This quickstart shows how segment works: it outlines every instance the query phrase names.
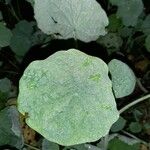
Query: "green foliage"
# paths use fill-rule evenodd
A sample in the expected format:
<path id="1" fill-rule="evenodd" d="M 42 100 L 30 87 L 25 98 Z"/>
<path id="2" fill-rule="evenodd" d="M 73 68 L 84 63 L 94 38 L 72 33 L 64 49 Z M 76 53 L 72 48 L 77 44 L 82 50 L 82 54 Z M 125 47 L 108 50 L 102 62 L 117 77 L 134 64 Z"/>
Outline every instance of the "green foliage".
<path id="1" fill-rule="evenodd" d="M 6 104 L 7 99 L 10 95 L 11 87 L 11 83 L 9 79 L 5 78 L 1 79 L 0 80 L 0 110 L 4 108 L 5 106 L 5 102 Z"/>
<path id="2" fill-rule="evenodd" d="M 71 149 L 75 150 L 73 149 L 78 150 L 102 150 L 98 147 L 90 144 L 79 144 L 81 145 L 76 145 L 68 147 L 66 147 L 62 150 L 73 150 Z"/>
<path id="3" fill-rule="evenodd" d="M 108 63 L 110 64 L 108 64 L 111 75 L 113 87 L 114 93 L 117 99 L 118 98 L 119 98 L 127 96 L 132 93 L 135 87 L 136 81 L 136 80 L 135 76 L 133 72 L 129 67 L 128 65 L 119 60 L 115 59 L 112 60 Z"/>
<path id="4" fill-rule="evenodd" d="M 11 40 L 10 46 L 13 51 L 14 51 L 16 55 L 20 56 L 24 56 L 29 49 L 33 46 L 41 43 L 44 43 L 45 39 L 46 41 L 47 36 L 38 30 L 36 31 L 34 31 L 35 26 L 35 22 L 29 22 L 25 20 L 20 21 L 18 24 L 17 23 L 14 29 L 13 30 L 13 36 Z M 48 42 L 50 39 L 49 37 Z"/>
<path id="5" fill-rule="evenodd" d="M 122 26 L 122 22 L 121 19 L 116 16 L 116 14 L 113 14 L 109 16 L 109 24 L 108 28 L 109 32 L 116 32 L 120 29 L 121 29 L 123 25 Z"/>
<path id="6" fill-rule="evenodd" d="M 7 78 L 2 78 L 4 79 L 0 79 L 0 91 L 6 93 L 10 91 L 11 87 L 11 83 L 9 79 Z"/>
<path id="7" fill-rule="evenodd" d="M 6 27 L 5 27 L 4 23 L 0 22 L 0 47 L 5 47 L 9 45 L 10 44 L 10 40 L 12 36 L 11 30 L 10 30 Z"/>
<path id="8" fill-rule="evenodd" d="M 106 36 L 102 37 L 101 37 L 97 40 L 97 44 L 98 43 L 102 45 L 107 48 L 108 53 L 110 54 L 114 52 L 119 51 L 120 47 L 121 47 L 123 42 L 120 36 L 119 36 L 115 33 L 108 33 Z"/>
<path id="9" fill-rule="evenodd" d="M 45 0 L 47 1 L 36 0 L 34 6 L 35 19 L 36 19 L 38 26 L 44 33 L 49 34 L 54 34 L 55 37 L 61 39 L 67 39 L 71 38 L 78 39 L 85 42 L 93 41 L 97 39 L 100 35 L 105 35 L 106 33 L 105 28 L 108 24 L 108 19 L 105 12 L 101 7 L 96 1 L 97 0 L 61 0 L 63 1 L 57 0 Z"/>
<path id="10" fill-rule="evenodd" d="M 0 91 L 0 110 L 4 108 L 5 106 L 5 105 L 7 98 L 7 94 L 3 92 Z"/>
<path id="11" fill-rule="evenodd" d="M 139 150 L 140 146 L 140 144 L 139 143 L 131 144 L 130 145 L 127 143 L 119 139 L 115 138 L 114 139 L 110 141 L 108 149 L 111 150 Z"/>
<path id="12" fill-rule="evenodd" d="M 0 12 L 0 22 L 3 18 L 1 11 Z"/>
<path id="13" fill-rule="evenodd" d="M 26 22 L 28 21 L 22 20 L 24 21 L 20 21 L 18 24 L 17 23 L 14 29 L 13 30 L 13 36 L 11 40 L 10 46 L 13 51 L 19 56 L 24 56 L 24 55 L 29 49 L 32 45 L 31 40 L 31 36 L 33 32 L 33 27 L 32 23 Z"/>
<path id="14" fill-rule="evenodd" d="M 129 130 L 134 133 L 138 133 L 141 132 L 142 128 L 141 124 L 140 124 L 137 122 L 131 122 L 129 126 Z"/>
<path id="15" fill-rule="evenodd" d="M 49 141 L 45 139 L 43 139 L 42 144 L 42 150 L 59 150 L 59 146 L 56 144 Z"/>
<path id="16" fill-rule="evenodd" d="M 122 117 L 120 116 L 118 120 L 116 121 L 118 122 L 116 122 L 112 125 L 111 130 L 113 132 L 117 132 L 121 130 L 125 127 L 126 123 L 126 120 Z"/>
<path id="17" fill-rule="evenodd" d="M 150 15 L 147 15 L 145 19 L 142 24 L 141 29 L 144 33 L 145 35 L 149 35 L 150 33 Z"/>
<path id="18" fill-rule="evenodd" d="M 72 49 L 67 51 L 61 51 L 56 53 L 45 60 L 41 61 L 35 61 L 29 65 L 20 81 L 20 91 L 18 99 L 18 107 L 19 111 L 23 114 L 28 113 L 28 117 L 26 120 L 27 124 L 41 134 L 47 139 L 54 142 L 58 143 L 62 145 L 73 145 L 88 142 L 95 141 L 107 134 L 111 126 L 118 118 L 119 114 L 116 108 L 115 100 L 112 91 L 112 87 L 111 82 L 108 76 L 108 67 L 102 60 L 95 57 L 89 56 L 77 50 Z"/>
<path id="19" fill-rule="evenodd" d="M 150 18 L 149 9 L 147 5 L 147 0 L 43 0 L 28 0 L 24 1 L 14 0 L 0 0 L 0 40 L 0 78 L 0 117 L 0 150 L 6 144 L 15 147 L 19 150 L 37 149 L 48 150 L 58 150 L 60 149 L 67 150 L 139 150 L 139 141 L 146 146 L 149 146 L 146 138 L 150 128 L 148 105 L 149 101 L 142 107 L 131 109 L 129 113 L 120 107 L 125 106 L 126 110 L 130 108 L 132 104 L 143 101 L 147 95 L 135 101 L 133 99 L 139 96 L 140 92 L 143 95 L 148 93 L 150 81 L 149 73 L 150 31 Z M 108 61 L 112 60 L 107 66 L 102 60 L 82 53 L 76 50 L 63 51 L 56 53 L 43 61 L 35 61 L 29 65 L 20 81 L 20 90 L 17 83 L 23 71 L 22 65 L 37 59 L 45 58 L 45 54 L 49 54 L 56 50 L 61 49 L 68 49 L 68 46 L 82 51 L 85 47 L 94 57 L 98 48 L 100 54 L 96 56 L 102 56 L 105 49 L 109 55 L 103 58 Z M 33 142 L 25 138 L 31 137 L 33 132 L 23 127 L 21 133 L 19 120 L 20 116 L 15 106 L 16 104 L 17 91 L 20 91 L 18 103 L 19 109 L 25 116 L 27 124 L 45 137 L 45 138 L 37 134 Z M 137 90 L 134 91 L 136 81 L 136 77 L 131 69 L 127 64 L 115 59 L 116 58 L 121 59 L 128 59 L 133 66 L 136 73 L 141 70 L 137 77 Z M 124 112 L 123 117 L 118 118 L 119 114 L 117 110 L 112 90 L 112 85 L 116 97 L 117 107 L 121 108 L 120 113 Z M 61 43 L 65 38 L 64 47 L 60 44 L 54 46 L 57 41 Z M 55 143 L 73 146 L 62 147 Z M 84 142 L 91 142 L 99 139 L 99 141 L 87 144 Z M 110 80 L 108 77 L 108 66 L 110 73 Z M 89 51 L 93 43 L 93 50 Z M 130 94 L 132 94 L 131 97 L 124 97 Z M 78 145 L 71 144 L 83 143 Z M 92 43 L 83 43 L 93 41 Z M 35 16 L 30 12 L 34 12 Z M 139 140 L 134 136 L 138 136 Z M 106 13 L 109 15 L 108 19 Z M 108 135 L 109 129 L 111 131 Z M 71 40 L 67 39 L 74 38 Z"/>
<path id="20" fill-rule="evenodd" d="M 2 146 L 8 144 L 15 147 L 19 149 L 23 146 L 23 137 L 21 131 L 19 120 L 19 115 L 17 110 L 15 106 L 10 106 L 12 107 L 7 107 L 1 111 L 0 112 L 0 146 Z"/>
<path id="21" fill-rule="evenodd" d="M 113 5 L 117 5 L 118 7 L 117 16 L 121 18 L 123 22 L 124 25 L 127 26 L 135 26 L 137 24 L 138 18 L 142 12 L 144 8 L 142 0 L 110 0 L 110 1 Z"/>

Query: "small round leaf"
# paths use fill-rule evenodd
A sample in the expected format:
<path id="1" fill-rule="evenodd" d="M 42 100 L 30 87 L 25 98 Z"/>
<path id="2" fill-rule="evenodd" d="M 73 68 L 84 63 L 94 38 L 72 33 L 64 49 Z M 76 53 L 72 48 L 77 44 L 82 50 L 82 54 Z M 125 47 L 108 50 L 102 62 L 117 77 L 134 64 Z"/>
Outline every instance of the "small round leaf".
<path id="1" fill-rule="evenodd" d="M 111 128 L 112 133 L 113 132 L 117 132 L 121 130 L 125 127 L 126 121 L 123 117 L 120 116 L 118 120 L 117 119 L 117 123 L 116 121 Z"/>
<path id="2" fill-rule="evenodd" d="M 133 71 L 130 69 L 128 65 L 119 60 L 115 59 L 112 60 L 108 63 L 110 64 L 108 64 L 112 79 L 114 93 L 115 93 L 116 98 L 119 98 L 124 97 L 130 95 L 133 91 L 135 87 L 136 82 L 136 78 Z"/>
<path id="3" fill-rule="evenodd" d="M 141 132 L 142 128 L 141 124 L 140 124 L 137 122 L 131 122 L 131 124 L 129 126 L 129 130 L 134 133 L 138 133 Z"/>
<path id="4" fill-rule="evenodd" d="M 112 85 L 111 81 L 108 76 L 108 68 L 106 64 L 99 58 L 93 57 L 74 49 L 66 51 L 61 51 L 57 52 L 46 59 L 42 61 L 35 61 L 30 64 L 25 71 L 20 81 L 19 89 L 20 89 L 18 100 L 18 107 L 19 111 L 23 114 L 27 113 L 29 117 L 25 120 L 29 126 L 44 136 L 48 140 L 66 146 L 78 144 L 88 142 L 95 141 L 102 137 L 108 134 L 110 128 L 113 123 L 118 120 L 119 114 L 118 110 L 116 109 L 116 105 L 112 90 Z"/>

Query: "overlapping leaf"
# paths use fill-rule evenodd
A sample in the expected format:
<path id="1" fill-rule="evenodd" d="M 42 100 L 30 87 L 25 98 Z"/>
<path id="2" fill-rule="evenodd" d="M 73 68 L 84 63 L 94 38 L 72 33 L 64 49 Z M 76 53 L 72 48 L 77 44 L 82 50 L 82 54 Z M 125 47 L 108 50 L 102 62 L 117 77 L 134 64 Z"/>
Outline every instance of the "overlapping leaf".
<path id="1" fill-rule="evenodd" d="M 10 106 L 12 107 L 7 107 L 4 109 L 0 111 L 0 146 L 6 145 L 10 145 L 16 147 L 16 148 L 21 149 L 24 143 L 23 144 L 23 139 L 20 126 L 19 119 L 19 115 L 17 110 L 15 106 Z"/>
<path id="2" fill-rule="evenodd" d="M 77 50 L 72 49 L 67 51 L 60 51 L 54 54 L 45 60 L 41 61 L 36 61 L 30 64 L 29 66 L 25 71 L 23 76 L 20 81 L 20 91 L 18 99 L 18 107 L 19 111 L 23 114 L 28 113 L 29 117 L 25 120 L 29 126 L 41 134 L 47 139 L 53 142 L 63 145 L 73 145 L 88 142 L 95 141 L 107 134 L 111 126 L 118 118 L 119 114 L 117 110 L 115 100 L 112 91 L 112 87 L 111 82 L 108 76 L 108 68 L 106 64 L 100 59 L 95 57 L 89 56 Z"/>
<path id="3" fill-rule="evenodd" d="M 144 6 L 142 0 L 110 0 L 110 1 L 113 5 L 117 5 L 118 7 L 117 15 L 121 18 L 122 18 L 123 24 L 127 26 L 135 26 L 137 23 L 138 18 L 142 12 L 144 8 Z"/>
<path id="4" fill-rule="evenodd" d="M 47 34 L 54 34 L 56 38 L 67 39 L 72 38 L 81 40 L 87 42 L 96 40 L 100 35 L 105 35 L 106 33 L 105 28 L 108 24 L 108 19 L 106 13 L 96 1 L 97 0 L 46 0 L 40 1 L 42 0 L 35 0 L 34 9 L 35 14 L 35 18 L 37 21 L 38 25 L 41 30 Z"/>
<path id="5" fill-rule="evenodd" d="M 114 93 L 115 93 L 116 98 L 119 98 L 127 96 L 132 93 L 135 87 L 136 81 L 136 79 L 134 73 L 129 67 L 128 65 L 119 60 L 115 59 L 112 60 L 108 63 L 110 64 L 108 64 L 112 79 Z"/>

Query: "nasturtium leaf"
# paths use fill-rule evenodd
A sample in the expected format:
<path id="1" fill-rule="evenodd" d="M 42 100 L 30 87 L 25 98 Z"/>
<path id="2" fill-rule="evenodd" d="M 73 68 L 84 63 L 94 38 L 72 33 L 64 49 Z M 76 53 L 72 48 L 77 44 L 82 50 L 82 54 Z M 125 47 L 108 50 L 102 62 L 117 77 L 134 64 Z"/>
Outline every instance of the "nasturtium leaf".
<path id="1" fill-rule="evenodd" d="M 10 145 L 15 147 L 19 149 L 21 149 L 22 148 L 24 143 L 23 142 L 23 136 L 21 131 L 21 127 L 19 121 L 19 114 L 15 106 L 9 106 L 11 107 L 6 107 L 6 108 L 0 111 L 0 123 L 1 121 L 0 126 L 0 146 L 6 145 Z"/>
<path id="2" fill-rule="evenodd" d="M 0 90 L 1 92 L 6 93 L 10 92 L 11 88 L 11 81 L 7 78 L 2 78 L 4 79 L 0 79 Z"/>
<path id="3" fill-rule="evenodd" d="M 135 26 L 137 24 L 138 18 L 144 9 L 144 6 L 142 0 L 110 0 L 110 1 L 113 5 L 117 5 L 118 7 L 117 16 L 121 18 L 122 18 L 123 24 L 126 26 Z"/>
<path id="4" fill-rule="evenodd" d="M 121 130 L 125 127 L 126 121 L 123 117 L 120 116 L 118 120 L 116 121 L 118 122 L 116 122 L 112 125 L 111 130 L 113 132 L 117 132 Z"/>
<path id="5" fill-rule="evenodd" d="M 148 52 L 150 52 L 150 35 L 148 35 L 145 41 L 145 45 Z"/>
<path id="6" fill-rule="evenodd" d="M 38 26 L 44 33 L 49 34 L 54 34 L 56 38 L 63 39 L 67 39 L 71 38 L 78 39 L 85 42 L 88 42 L 96 40 L 100 35 L 105 35 L 106 33 L 105 28 L 108 24 L 108 20 L 107 16 L 105 12 L 96 0 L 42 0 L 44 1 L 39 0 L 35 0 L 34 6 L 35 18 L 38 24 Z"/>
<path id="7" fill-rule="evenodd" d="M 110 150 L 139 150 L 140 148 L 140 143 L 130 144 L 127 143 L 117 138 L 112 139 L 109 143 L 108 148 Z"/>
<path id="8" fill-rule="evenodd" d="M 22 35 L 31 36 L 31 35 L 33 32 L 33 26 L 34 22 L 29 22 L 25 20 L 23 20 L 21 21 L 15 25 L 15 28 L 13 29 L 13 33 L 15 33 L 19 35 Z"/>
<path id="9" fill-rule="evenodd" d="M 148 15 L 147 16 L 143 22 L 141 26 L 141 30 L 143 31 L 145 35 L 149 35 L 150 33 L 150 14 Z"/>
<path id="10" fill-rule="evenodd" d="M 12 50 L 16 53 L 16 55 L 20 56 L 24 56 L 25 53 L 29 50 L 32 45 L 32 41 L 31 39 L 33 31 L 33 27 L 32 22 L 28 22 L 25 20 L 20 21 L 18 24 L 17 23 L 14 29 L 13 30 L 13 36 L 11 40 L 10 46 Z"/>
<path id="11" fill-rule="evenodd" d="M 97 44 L 98 43 L 102 45 L 107 48 L 108 53 L 110 54 L 114 52 L 119 51 L 120 47 L 122 46 L 123 42 L 122 38 L 117 34 L 115 33 L 109 33 L 105 35 L 106 36 L 101 37 L 97 40 Z"/>
<path id="12" fill-rule="evenodd" d="M 119 34 L 122 38 L 126 38 L 132 35 L 134 31 L 133 32 L 133 28 L 127 27 L 126 26 L 124 27 L 119 30 Z"/>
<path id="13" fill-rule="evenodd" d="M 1 21 L 0 24 L 0 47 L 5 47 L 9 45 L 10 43 L 10 42 L 12 35 L 11 30 L 6 27 L 5 26 Z"/>
<path id="14" fill-rule="evenodd" d="M 111 126 L 114 122 L 118 120 L 119 114 L 116 108 L 116 105 L 112 90 L 112 85 L 111 81 L 108 76 L 108 67 L 100 58 L 93 57 L 74 49 L 71 49 L 67 51 L 61 51 L 57 52 L 46 59 L 41 61 L 35 61 L 30 64 L 25 71 L 20 81 L 19 89 L 20 89 L 18 100 L 18 110 L 23 114 L 27 113 L 29 117 L 26 120 L 27 124 L 42 135 L 48 140 L 65 146 L 74 145 L 87 142 L 95 141 L 104 136 L 108 133 Z"/>
<path id="15" fill-rule="evenodd" d="M 109 16 L 109 23 L 108 28 L 109 32 L 116 32 L 120 29 L 121 29 L 123 25 L 121 19 L 119 17 L 118 18 L 116 14 L 113 14 Z"/>
<path id="16" fill-rule="evenodd" d="M 115 59 L 112 60 L 108 63 L 110 64 L 108 64 L 112 79 L 112 82 L 113 88 L 116 98 L 119 98 L 127 96 L 131 94 L 134 90 L 136 82 L 136 78 L 133 71 L 131 69 L 128 65 L 119 60 Z"/>
<path id="17" fill-rule="evenodd" d="M 142 128 L 141 124 L 137 122 L 131 122 L 129 126 L 129 130 L 134 133 L 138 133 L 141 132 Z"/>

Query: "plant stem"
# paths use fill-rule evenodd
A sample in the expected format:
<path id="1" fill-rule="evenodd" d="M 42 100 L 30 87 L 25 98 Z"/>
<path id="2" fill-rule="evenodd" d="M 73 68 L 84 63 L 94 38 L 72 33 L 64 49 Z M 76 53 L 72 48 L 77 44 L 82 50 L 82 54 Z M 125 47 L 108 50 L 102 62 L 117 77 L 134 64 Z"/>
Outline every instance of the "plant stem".
<path id="1" fill-rule="evenodd" d="M 74 38 L 75 48 L 78 49 L 78 41 L 79 40 L 75 39 Z"/>
<path id="2" fill-rule="evenodd" d="M 30 145 L 25 143 L 24 145 L 32 149 L 33 150 L 40 150 L 40 149 Z"/>
<path id="3" fill-rule="evenodd" d="M 20 9 L 19 4 L 19 0 L 17 0 L 17 3 L 18 15 L 21 19 L 22 18 Z"/>
<path id="4" fill-rule="evenodd" d="M 130 103 L 124 107 L 119 110 L 120 114 L 121 114 L 131 107 L 137 104 L 138 103 L 139 103 L 145 100 L 150 98 L 150 94 L 147 95 L 142 97 Z"/>
<path id="5" fill-rule="evenodd" d="M 20 20 L 15 11 L 12 5 L 11 4 L 9 8 L 8 6 L 8 8 L 11 13 L 16 19 L 18 22 Z"/>
<path id="6" fill-rule="evenodd" d="M 122 133 L 123 133 L 131 137 L 132 138 L 133 138 L 138 141 L 146 145 L 148 145 L 148 143 L 144 141 L 143 140 L 138 138 L 138 137 L 135 136 L 130 133 L 123 130 Z"/>
<path id="7" fill-rule="evenodd" d="M 137 83 L 139 87 L 145 94 L 149 92 L 148 91 L 142 84 L 140 79 L 137 79 Z"/>
<path id="8" fill-rule="evenodd" d="M 108 133 L 103 139 L 103 149 L 106 150 L 107 150 L 109 139 L 108 141 L 109 135 Z"/>
<path id="9" fill-rule="evenodd" d="M 13 74 L 17 74 L 15 75 L 19 74 L 19 73 L 12 71 L 7 71 L 3 70 L 5 71 L 1 70 L 0 69 L 0 73 L 6 73 Z"/>

